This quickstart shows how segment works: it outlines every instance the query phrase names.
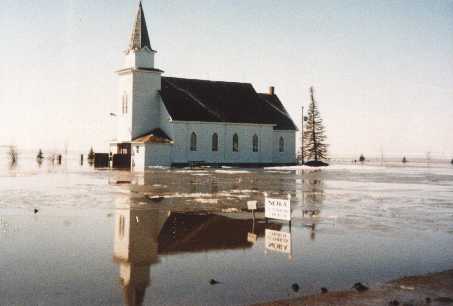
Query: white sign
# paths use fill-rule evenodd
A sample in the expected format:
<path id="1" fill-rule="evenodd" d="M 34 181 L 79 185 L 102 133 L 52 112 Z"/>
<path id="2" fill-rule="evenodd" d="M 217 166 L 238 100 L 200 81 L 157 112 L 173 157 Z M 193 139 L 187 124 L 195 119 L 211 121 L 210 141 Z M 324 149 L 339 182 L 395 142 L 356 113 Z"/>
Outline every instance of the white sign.
<path id="1" fill-rule="evenodd" d="M 248 233 L 247 237 L 247 241 L 251 243 L 256 243 L 257 239 L 257 235 L 253 233 Z"/>
<path id="2" fill-rule="evenodd" d="M 265 232 L 265 245 L 266 249 L 273 251 L 284 253 L 291 254 L 291 235 L 290 233 L 266 229 Z"/>
<path id="3" fill-rule="evenodd" d="M 248 210 L 256 210 L 257 208 L 257 201 L 248 201 L 247 204 Z"/>
<path id="4" fill-rule="evenodd" d="M 288 199 L 280 199 L 268 198 L 266 194 L 265 197 L 265 217 L 268 218 L 283 220 L 290 221 L 291 219 L 291 209 L 290 196 L 288 196 Z"/>

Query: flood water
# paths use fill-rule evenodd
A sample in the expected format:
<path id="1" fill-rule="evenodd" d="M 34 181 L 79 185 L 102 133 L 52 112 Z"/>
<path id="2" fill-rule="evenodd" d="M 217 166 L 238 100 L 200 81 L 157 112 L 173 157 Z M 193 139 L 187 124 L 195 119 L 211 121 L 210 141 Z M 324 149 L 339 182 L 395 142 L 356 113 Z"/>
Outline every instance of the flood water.
<path id="1" fill-rule="evenodd" d="M 77 166 L 77 159 L 66 165 L 51 165 L 46 160 L 40 168 L 31 160 L 11 169 L 5 164 L 0 164 L 0 305 L 241 305 L 318 293 L 323 286 L 332 290 L 349 288 L 358 280 L 372 285 L 403 276 L 453 269 L 453 167 L 447 164 L 385 166 L 338 164 L 319 171 L 296 168 L 242 169 L 154 169 L 141 174 L 116 171 L 94 170 L 87 166 Z M 292 222 L 265 220 L 263 209 L 265 191 L 269 197 L 285 199 L 291 194 Z M 258 208 L 255 212 L 247 210 L 247 201 L 256 200 Z M 298 283 L 301 289 L 295 293 L 291 288 L 292 283 Z M 319 211 L 318 215 L 303 214 L 302 210 Z M 210 285 L 210 279 L 218 280 L 220 284 Z"/>

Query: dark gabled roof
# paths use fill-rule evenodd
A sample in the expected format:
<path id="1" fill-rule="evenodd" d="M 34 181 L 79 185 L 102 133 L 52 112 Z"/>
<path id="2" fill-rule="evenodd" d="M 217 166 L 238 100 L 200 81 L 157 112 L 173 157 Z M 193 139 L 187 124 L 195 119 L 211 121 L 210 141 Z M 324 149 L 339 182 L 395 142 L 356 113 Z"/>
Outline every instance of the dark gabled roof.
<path id="1" fill-rule="evenodd" d="M 297 127 L 292 120 L 289 114 L 278 97 L 277 95 L 273 94 L 274 95 L 269 94 L 259 93 L 258 95 L 270 105 L 278 112 L 280 113 L 281 119 L 282 121 L 280 125 L 282 130 L 297 130 Z"/>
<path id="2" fill-rule="evenodd" d="M 129 48 L 131 50 L 141 49 L 147 47 L 152 50 L 150 42 L 149 35 L 147 27 L 143 9 L 141 1 L 140 1 L 138 10 L 134 24 L 132 34 L 130 39 Z"/>
<path id="3" fill-rule="evenodd" d="M 228 122 L 237 123 L 276 124 L 275 129 L 284 130 L 298 130 L 296 127 L 277 96 L 270 96 L 261 94 L 257 94 L 252 85 L 248 83 L 225 82 L 167 77 L 162 77 L 162 86 L 160 94 L 167 109 L 173 120 L 180 121 Z"/>

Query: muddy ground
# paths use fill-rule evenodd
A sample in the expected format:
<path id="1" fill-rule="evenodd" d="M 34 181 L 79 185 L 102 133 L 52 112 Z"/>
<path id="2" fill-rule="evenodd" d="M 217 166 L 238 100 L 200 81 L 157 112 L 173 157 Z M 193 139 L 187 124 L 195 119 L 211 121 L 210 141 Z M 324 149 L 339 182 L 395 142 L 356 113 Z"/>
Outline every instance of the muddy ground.
<path id="1" fill-rule="evenodd" d="M 324 306 L 335 306 L 346 305 L 350 306 L 387 305 L 417 306 L 422 305 L 429 305 L 433 306 L 442 305 L 453 305 L 453 269 L 448 271 L 420 276 L 405 277 L 362 292 L 353 289 L 345 291 L 331 292 L 323 294 L 312 295 L 295 299 L 278 301 L 256 305 L 276 306 L 287 305 Z"/>

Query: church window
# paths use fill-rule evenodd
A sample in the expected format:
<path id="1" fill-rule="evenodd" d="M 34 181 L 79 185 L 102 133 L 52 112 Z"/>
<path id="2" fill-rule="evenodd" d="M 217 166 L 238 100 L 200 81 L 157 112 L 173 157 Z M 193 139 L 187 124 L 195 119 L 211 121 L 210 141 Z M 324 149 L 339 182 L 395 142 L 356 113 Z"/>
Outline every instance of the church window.
<path id="1" fill-rule="evenodd" d="M 128 98 L 127 93 L 124 93 L 122 99 L 122 113 L 123 115 L 128 113 Z"/>
<path id="2" fill-rule="evenodd" d="M 215 132 L 212 136 L 212 151 L 217 152 L 218 150 L 218 134 L 216 133 Z"/>
<path id="3" fill-rule="evenodd" d="M 193 131 L 190 138 L 190 150 L 193 151 L 197 151 L 197 136 Z"/>
<path id="4" fill-rule="evenodd" d="M 284 138 L 282 137 L 280 137 L 279 142 L 279 152 L 284 152 Z"/>
<path id="5" fill-rule="evenodd" d="M 238 152 L 239 150 L 239 142 L 238 135 L 236 134 L 234 134 L 233 139 L 233 152 Z"/>
<path id="6" fill-rule="evenodd" d="M 125 225 L 125 220 L 124 216 L 121 215 L 119 218 L 119 237 L 122 239 L 124 237 Z"/>
<path id="7" fill-rule="evenodd" d="M 259 145 L 258 136 L 255 134 L 253 137 L 252 142 L 253 148 L 253 152 L 258 152 L 259 150 Z"/>

